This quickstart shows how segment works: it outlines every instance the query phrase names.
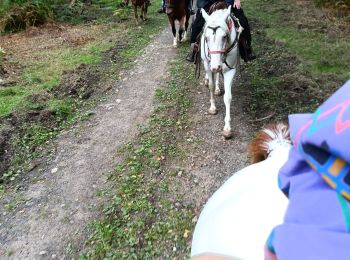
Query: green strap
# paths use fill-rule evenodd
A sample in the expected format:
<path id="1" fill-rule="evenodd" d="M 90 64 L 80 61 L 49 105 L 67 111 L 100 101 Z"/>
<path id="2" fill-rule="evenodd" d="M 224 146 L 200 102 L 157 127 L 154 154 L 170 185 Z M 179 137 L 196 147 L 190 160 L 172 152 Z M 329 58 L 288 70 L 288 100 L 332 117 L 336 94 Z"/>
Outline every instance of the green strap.
<path id="1" fill-rule="evenodd" d="M 341 195 L 338 193 L 337 192 L 337 196 L 341 206 L 344 216 L 348 232 L 350 232 L 350 210 L 347 204 L 348 203 L 346 199 Z"/>

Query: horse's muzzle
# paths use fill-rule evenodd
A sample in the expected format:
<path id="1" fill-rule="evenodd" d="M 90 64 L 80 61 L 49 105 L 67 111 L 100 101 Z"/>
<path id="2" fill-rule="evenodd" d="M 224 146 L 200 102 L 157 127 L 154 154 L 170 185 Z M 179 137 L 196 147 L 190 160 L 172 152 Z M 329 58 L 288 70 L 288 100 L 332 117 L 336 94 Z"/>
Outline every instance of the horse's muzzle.
<path id="1" fill-rule="evenodd" d="M 211 67 L 211 71 L 214 73 L 217 73 L 222 71 L 222 69 L 221 65 L 216 66 L 218 67 L 212 68 Z"/>

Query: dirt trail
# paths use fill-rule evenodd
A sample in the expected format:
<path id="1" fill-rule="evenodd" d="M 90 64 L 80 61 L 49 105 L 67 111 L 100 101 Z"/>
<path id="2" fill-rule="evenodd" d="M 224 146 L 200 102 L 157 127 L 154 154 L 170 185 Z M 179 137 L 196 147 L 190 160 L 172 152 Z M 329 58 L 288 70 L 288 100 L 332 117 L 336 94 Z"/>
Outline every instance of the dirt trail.
<path id="1" fill-rule="evenodd" d="M 231 125 L 234 135 L 232 139 L 226 140 L 222 134 L 224 124 L 225 108 L 223 99 L 223 95 L 216 97 L 216 102 L 218 110 L 218 115 L 211 115 L 208 113 L 209 105 L 209 91 L 204 85 L 201 77 L 201 83 L 198 81 L 198 87 L 192 91 L 193 106 L 189 113 L 193 116 L 191 119 L 193 123 L 186 136 L 190 140 L 199 140 L 199 145 L 194 149 L 188 153 L 187 167 L 187 171 L 191 172 L 194 182 L 186 184 L 191 186 L 186 189 L 187 199 L 193 203 L 199 213 L 209 196 L 227 180 L 235 172 L 243 168 L 248 164 L 247 149 L 247 145 L 254 131 L 248 121 L 248 116 L 244 113 L 243 108 L 242 96 L 247 95 L 244 91 L 238 89 L 237 82 L 237 78 L 232 87 L 231 120 Z"/>
<path id="2" fill-rule="evenodd" d="M 27 179 L 20 189 L 6 194 L 0 203 L 0 209 L 11 200 L 18 204 L 14 211 L 0 212 L 0 259 L 46 259 L 55 258 L 62 259 L 75 253 L 75 249 L 79 249 L 88 235 L 87 224 L 98 217 L 99 207 L 104 202 L 95 194 L 105 187 L 108 174 L 121 159 L 116 155 L 116 151 L 120 146 L 133 138 L 138 131 L 137 126 L 146 123 L 152 110 L 152 103 L 155 86 L 159 85 L 166 76 L 167 63 L 175 58 L 177 51 L 171 47 L 171 35 L 167 28 L 145 48 L 142 55 L 135 62 L 135 67 L 123 75 L 121 81 L 115 83 L 111 94 L 106 101 L 95 108 L 93 116 L 88 120 L 61 134 L 55 142 L 55 152 L 52 160 L 43 163 L 29 174 Z"/>

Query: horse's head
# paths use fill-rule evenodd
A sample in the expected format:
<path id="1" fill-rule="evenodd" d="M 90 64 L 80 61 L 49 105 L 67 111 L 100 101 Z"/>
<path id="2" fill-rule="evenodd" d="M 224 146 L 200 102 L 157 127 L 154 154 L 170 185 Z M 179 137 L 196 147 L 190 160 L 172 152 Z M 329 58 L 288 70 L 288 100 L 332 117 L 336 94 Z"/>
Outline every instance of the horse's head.
<path id="1" fill-rule="evenodd" d="M 229 46 L 232 42 L 230 29 L 227 23 L 227 19 L 230 15 L 231 11 L 231 5 L 228 9 L 218 10 L 210 15 L 208 15 L 204 9 L 201 10 L 204 20 L 205 18 L 206 23 L 202 37 L 202 42 L 204 49 L 205 56 L 210 60 L 210 67 L 211 71 L 215 72 L 219 72 L 222 68 L 222 64 L 225 60 Z"/>

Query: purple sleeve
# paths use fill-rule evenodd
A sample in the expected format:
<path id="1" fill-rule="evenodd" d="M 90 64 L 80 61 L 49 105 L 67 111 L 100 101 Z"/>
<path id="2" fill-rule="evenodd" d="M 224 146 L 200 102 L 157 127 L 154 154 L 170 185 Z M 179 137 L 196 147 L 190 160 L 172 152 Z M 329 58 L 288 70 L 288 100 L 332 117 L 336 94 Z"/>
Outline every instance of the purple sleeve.
<path id="1" fill-rule="evenodd" d="M 350 259 L 350 151 L 349 147 L 350 133 L 350 80 L 319 107 L 313 114 L 303 115 L 293 115 L 289 117 L 291 136 L 294 145 L 289 155 L 288 161 L 281 169 L 279 173 L 279 184 L 281 189 L 289 198 L 289 204 L 285 214 L 284 223 L 274 228 L 267 242 L 269 253 L 280 259 L 314 259 L 323 260 L 334 259 L 341 260 Z"/>

